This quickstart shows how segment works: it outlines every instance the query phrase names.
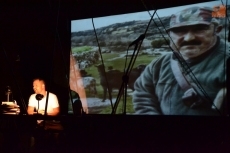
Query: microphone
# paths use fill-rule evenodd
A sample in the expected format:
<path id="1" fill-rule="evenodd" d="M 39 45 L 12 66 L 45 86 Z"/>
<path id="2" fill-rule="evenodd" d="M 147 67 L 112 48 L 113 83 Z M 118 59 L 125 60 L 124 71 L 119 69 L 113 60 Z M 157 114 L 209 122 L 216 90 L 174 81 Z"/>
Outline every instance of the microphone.
<path id="1" fill-rule="evenodd" d="M 143 40 L 145 38 L 145 34 L 141 34 L 137 39 L 132 42 L 129 46 L 130 47 L 135 44 L 139 43 L 139 41 Z"/>
<path id="2" fill-rule="evenodd" d="M 10 100 L 10 94 L 12 94 L 12 92 L 10 86 L 5 87 L 7 88 L 6 92 L 7 98 L 8 103 Z"/>
<path id="3" fill-rule="evenodd" d="M 35 97 L 38 101 L 37 114 L 39 114 L 39 102 L 44 96 L 41 94 L 37 94 Z"/>
<path id="4" fill-rule="evenodd" d="M 42 94 L 38 94 L 34 97 L 39 101 L 44 97 Z"/>

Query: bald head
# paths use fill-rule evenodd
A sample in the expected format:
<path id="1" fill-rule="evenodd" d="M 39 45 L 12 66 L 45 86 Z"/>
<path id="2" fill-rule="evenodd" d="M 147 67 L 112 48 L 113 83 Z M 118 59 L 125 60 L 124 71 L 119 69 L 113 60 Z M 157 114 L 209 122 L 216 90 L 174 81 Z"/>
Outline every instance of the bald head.
<path id="1" fill-rule="evenodd" d="M 33 80 L 33 89 L 36 94 L 40 94 L 45 95 L 46 91 L 45 86 L 45 81 L 43 79 L 37 78 Z"/>

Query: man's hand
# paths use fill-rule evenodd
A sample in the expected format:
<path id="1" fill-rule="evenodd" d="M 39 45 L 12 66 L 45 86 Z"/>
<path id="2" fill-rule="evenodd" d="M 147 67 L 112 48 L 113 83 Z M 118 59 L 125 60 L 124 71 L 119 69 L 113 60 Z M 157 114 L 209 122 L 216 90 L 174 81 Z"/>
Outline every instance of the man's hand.
<path id="1" fill-rule="evenodd" d="M 44 115 L 45 113 L 45 111 L 44 110 L 40 110 L 39 109 L 38 114 Z"/>
<path id="2" fill-rule="evenodd" d="M 219 91 L 216 96 L 213 102 L 212 109 L 217 110 L 215 109 L 220 110 L 222 106 L 227 93 L 227 88 L 223 88 L 220 90 Z"/>

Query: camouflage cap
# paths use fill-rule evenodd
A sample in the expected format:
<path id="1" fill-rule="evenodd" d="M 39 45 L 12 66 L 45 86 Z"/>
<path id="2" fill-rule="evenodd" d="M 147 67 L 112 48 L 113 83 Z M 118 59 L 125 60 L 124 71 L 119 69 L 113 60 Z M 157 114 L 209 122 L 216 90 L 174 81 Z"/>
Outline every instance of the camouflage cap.
<path id="1" fill-rule="evenodd" d="M 199 24 L 204 24 L 209 25 L 210 23 L 219 24 L 219 21 L 215 18 L 212 17 L 213 8 L 203 7 L 196 7 L 198 6 L 194 7 L 188 8 L 177 13 L 172 15 L 170 18 L 170 22 L 169 27 L 167 30 L 167 31 L 174 28 L 185 26 L 187 26 Z"/>

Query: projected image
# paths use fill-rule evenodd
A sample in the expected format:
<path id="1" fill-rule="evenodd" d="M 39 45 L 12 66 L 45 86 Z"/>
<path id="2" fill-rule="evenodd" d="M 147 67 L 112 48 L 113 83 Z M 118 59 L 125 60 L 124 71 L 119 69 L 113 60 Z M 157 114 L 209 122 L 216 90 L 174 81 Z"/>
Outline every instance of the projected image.
<path id="1" fill-rule="evenodd" d="M 80 106 L 76 103 L 81 103 L 84 111 L 88 114 L 113 114 L 158 115 L 222 115 L 224 111 L 224 99 L 226 92 L 225 84 L 226 80 L 225 64 L 228 57 L 226 50 L 228 50 L 228 44 L 226 36 L 226 11 L 227 7 L 219 1 L 212 1 L 214 2 L 203 3 L 164 9 L 147 11 L 88 19 L 71 20 L 71 43 L 70 66 L 70 85 L 72 92 L 69 102 L 69 112 L 78 111 Z"/>

